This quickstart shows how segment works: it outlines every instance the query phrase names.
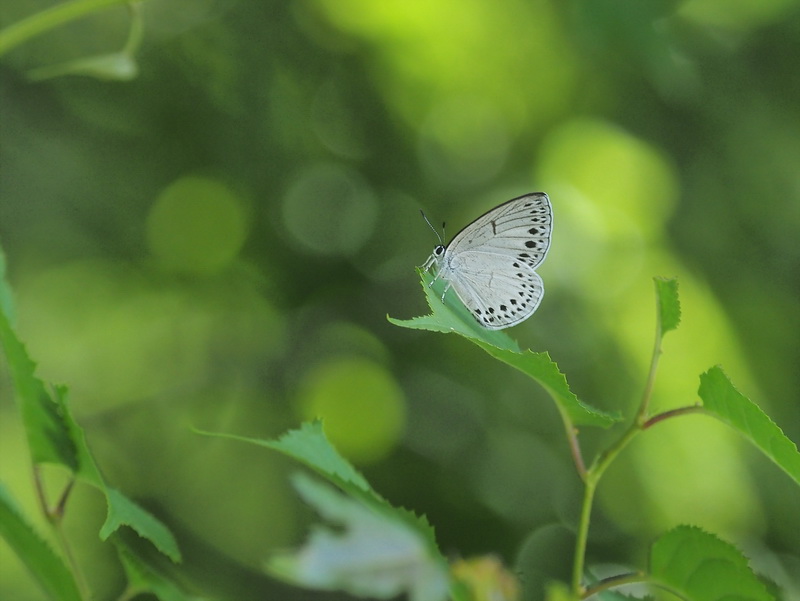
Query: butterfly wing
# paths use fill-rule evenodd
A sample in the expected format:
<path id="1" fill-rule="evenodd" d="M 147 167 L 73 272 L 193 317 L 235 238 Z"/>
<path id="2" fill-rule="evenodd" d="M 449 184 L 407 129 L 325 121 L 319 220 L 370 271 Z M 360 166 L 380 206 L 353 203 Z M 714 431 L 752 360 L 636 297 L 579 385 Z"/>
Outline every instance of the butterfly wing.
<path id="1" fill-rule="evenodd" d="M 449 283 L 460 299 L 481 325 L 489 329 L 503 329 L 520 323 L 533 314 L 540 304 L 544 291 L 543 283 L 539 275 L 526 264 L 515 261 L 518 266 L 511 269 L 502 268 L 491 271 L 483 270 L 481 261 L 483 257 L 470 252 L 460 254 L 457 276 L 450 279 Z"/>
<path id="2" fill-rule="evenodd" d="M 535 193 L 513 199 L 489 211 L 461 230 L 446 248 L 440 276 L 447 281 L 480 324 L 489 329 L 502 329 L 519 323 L 531 315 L 538 307 L 544 292 L 542 279 L 533 271 L 545 258 L 550 245 L 552 226 L 552 210 L 547 194 Z"/>
<path id="3" fill-rule="evenodd" d="M 547 193 L 532 193 L 513 199 L 490 210 L 457 233 L 447 247 L 447 252 L 452 255 L 467 251 L 476 251 L 513 257 L 535 269 L 544 259 L 549 249 L 552 229 L 552 209 Z"/>

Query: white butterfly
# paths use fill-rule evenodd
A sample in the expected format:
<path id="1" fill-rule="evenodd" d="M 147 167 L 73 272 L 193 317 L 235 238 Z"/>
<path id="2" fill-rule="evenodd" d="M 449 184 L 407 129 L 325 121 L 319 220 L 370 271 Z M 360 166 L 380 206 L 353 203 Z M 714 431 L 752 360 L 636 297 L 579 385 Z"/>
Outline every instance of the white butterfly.
<path id="1" fill-rule="evenodd" d="M 483 327 L 493 330 L 503 329 L 520 323 L 532 315 L 538 307 L 544 294 L 543 282 L 535 270 L 545 259 L 550 245 L 553 220 L 551 205 L 547 194 L 539 192 L 529 194 L 507 201 L 484 214 L 458 232 L 448 245 L 437 245 L 423 267 L 426 272 L 436 265 L 436 275 L 433 281 L 441 279 L 447 282 L 445 292 L 452 287 L 459 298 Z"/>

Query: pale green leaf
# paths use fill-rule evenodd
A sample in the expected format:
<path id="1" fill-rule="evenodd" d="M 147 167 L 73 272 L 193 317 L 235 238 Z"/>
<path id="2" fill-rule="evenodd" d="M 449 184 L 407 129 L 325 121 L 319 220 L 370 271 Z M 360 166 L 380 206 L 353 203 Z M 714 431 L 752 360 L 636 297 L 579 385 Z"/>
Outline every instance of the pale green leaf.
<path id="1" fill-rule="evenodd" d="M 294 553 L 286 553 L 273 557 L 268 567 L 276 576 L 300 586 L 324 590 L 341 591 L 358 596 L 382 599 L 389 599 L 404 595 L 411 601 L 444 601 L 448 596 L 449 580 L 447 564 L 438 553 L 432 553 L 427 540 L 404 520 L 400 519 L 390 511 L 382 511 L 362 500 L 345 496 L 333 488 L 303 474 L 296 474 L 293 483 L 298 492 L 333 528 L 321 526 L 314 529 L 305 545 Z"/>

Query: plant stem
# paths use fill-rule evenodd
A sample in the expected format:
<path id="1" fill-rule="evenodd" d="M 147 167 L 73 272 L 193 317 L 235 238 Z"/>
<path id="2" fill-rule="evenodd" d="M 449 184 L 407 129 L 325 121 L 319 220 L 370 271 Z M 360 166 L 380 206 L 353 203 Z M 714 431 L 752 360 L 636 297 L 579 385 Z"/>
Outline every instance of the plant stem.
<path id="1" fill-rule="evenodd" d="M 699 404 L 688 406 L 674 409 L 666 411 L 651 417 L 642 424 L 642 430 L 647 429 L 660 422 L 670 418 L 693 413 L 704 413 L 705 409 Z"/>
<path id="2" fill-rule="evenodd" d="M 585 591 L 582 598 L 587 599 L 594 595 L 609 589 L 632 583 L 647 582 L 648 580 L 645 574 L 636 571 L 635 573 L 623 574 L 607 578 L 600 581 Z"/>
<path id="3" fill-rule="evenodd" d="M 61 495 L 58 503 L 53 510 L 48 505 L 40 468 L 39 464 L 34 464 L 33 469 L 34 483 L 37 496 L 41 509 L 52 529 L 61 550 L 72 572 L 82 599 L 91 599 L 90 590 L 84 575 L 73 554 L 68 540 L 63 530 L 63 520 L 66 504 L 76 479 L 71 477 Z"/>
<path id="4" fill-rule="evenodd" d="M 17 46 L 34 37 L 73 20 L 81 18 L 90 13 L 118 4 L 126 4 L 130 0 L 71 0 L 34 14 L 11 25 L 0 31 L 0 56 Z"/>
<path id="5" fill-rule="evenodd" d="M 572 583 L 572 590 L 575 595 L 582 595 L 584 590 L 581 583 L 584 568 L 586 548 L 591 515 L 591 511 L 596 487 L 605 471 L 619 454 L 637 434 L 641 432 L 642 428 L 637 422 L 633 422 L 623 435 L 606 451 L 598 457 L 586 473 L 584 497 L 579 520 L 573 566 Z"/>

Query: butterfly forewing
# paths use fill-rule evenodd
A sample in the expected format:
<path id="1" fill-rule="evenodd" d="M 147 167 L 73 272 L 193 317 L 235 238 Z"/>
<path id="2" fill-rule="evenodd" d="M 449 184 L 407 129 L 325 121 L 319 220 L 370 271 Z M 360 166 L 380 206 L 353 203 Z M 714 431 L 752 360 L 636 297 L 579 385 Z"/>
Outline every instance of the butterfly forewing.
<path id="1" fill-rule="evenodd" d="M 489 329 L 500 329 L 520 323 L 536 310 L 544 293 L 542 280 L 534 270 L 545 258 L 549 247 L 552 228 L 552 210 L 547 194 L 535 193 L 513 199 L 487 212 L 460 231 L 445 249 L 442 256 L 432 256 L 430 260 L 440 268 L 437 277 L 446 280 L 481 325 Z"/>

